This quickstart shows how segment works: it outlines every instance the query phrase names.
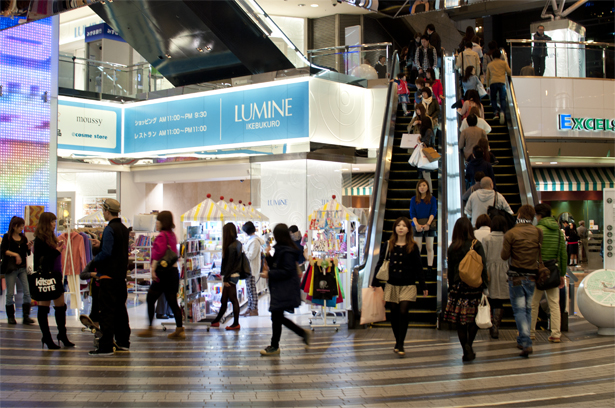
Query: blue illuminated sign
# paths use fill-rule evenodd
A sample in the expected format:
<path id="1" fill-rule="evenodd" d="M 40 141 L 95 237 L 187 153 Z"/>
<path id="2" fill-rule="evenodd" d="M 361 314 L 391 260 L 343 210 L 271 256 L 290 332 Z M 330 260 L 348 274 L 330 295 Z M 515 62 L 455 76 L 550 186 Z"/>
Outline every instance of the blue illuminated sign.
<path id="1" fill-rule="evenodd" d="M 124 153 L 136 153 L 179 149 L 246 144 L 258 145 L 281 140 L 303 138 L 309 137 L 309 86 L 307 81 L 293 84 L 284 84 L 255 89 L 238 90 L 234 92 L 210 93 L 193 97 L 146 103 L 125 107 Z"/>
<path id="2" fill-rule="evenodd" d="M 85 41 L 86 43 L 98 40 L 104 38 L 122 42 L 125 42 L 115 30 L 105 23 L 101 23 L 99 24 L 93 25 L 85 28 Z"/>

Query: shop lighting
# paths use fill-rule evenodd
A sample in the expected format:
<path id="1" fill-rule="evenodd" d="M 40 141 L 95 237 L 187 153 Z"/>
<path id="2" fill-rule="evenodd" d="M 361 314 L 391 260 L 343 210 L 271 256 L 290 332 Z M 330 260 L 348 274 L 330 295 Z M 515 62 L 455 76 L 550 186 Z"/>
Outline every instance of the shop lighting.
<path id="1" fill-rule="evenodd" d="M 317 4 L 311 4 L 311 7 L 315 8 L 320 6 Z"/>
<path id="2" fill-rule="evenodd" d="M 204 51 L 204 49 L 200 47 L 195 48 L 201 53 L 205 52 Z"/>
<path id="3" fill-rule="evenodd" d="M 353 168 L 353 171 L 358 171 L 361 169 L 359 168 Z"/>
<path id="4" fill-rule="evenodd" d="M 541 165 L 544 163 L 542 162 L 537 162 L 534 164 Z"/>
<path id="5" fill-rule="evenodd" d="M 212 47 L 211 46 L 207 46 L 204 48 L 208 51 L 211 51 L 212 49 Z"/>
<path id="6" fill-rule="evenodd" d="M 550 162 L 550 164 L 558 164 L 558 162 Z"/>
<path id="7" fill-rule="evenodd" d="M 298 7 L 303 7 L 306 5 L 304 4 L 298 4 Z"/>
<path id="8" fill-rule="evenodd" d="M 170 54 L 165 54 L 165 56 L 169 59 L 171 59 L 172 58 Z"/>

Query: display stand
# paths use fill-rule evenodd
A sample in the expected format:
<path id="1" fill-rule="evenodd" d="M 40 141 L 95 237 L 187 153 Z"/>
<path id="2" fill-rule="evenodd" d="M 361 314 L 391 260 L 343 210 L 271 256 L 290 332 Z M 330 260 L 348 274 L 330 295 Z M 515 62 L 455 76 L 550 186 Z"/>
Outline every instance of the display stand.
<path id="1" fill-rule="evenodd" d="M 132 293 L 135 295 L 135 305 L 138 304 L 139 295 L 148 293 L 148 291 L 139 289 L 140 283 L 149 282 L 150 287 L 152 282 L 151 269 L 151 255 L 153 240 L 158 234 L 157 232 L 149 231 L 133 231 L 134 235 L 134 245 L 130 248 L 134 258 L 134 267 L 130 274 L 127 278 L 128 282 L 134 284 L 134 289 Z M 143 270 L 147 272 L 139 272 L 139 270 Z M 143 268 L 139 268 L 139 266 L 143 266 Z"/>
<path id="2" fill-rule="evenodd" d="M 180 236 L 181 246 L 179 263 L 181 270 L 180 292 L 179 293 L 181 305 L 184 311 L 184 324 L 188 326 L 205 326 L 209 332 L 210 322 L 203 321 L 207 318 L 212 318 L 218 313 L 214 304 L 221 293 L 223 281 L 220 276 L 220 269 L 222 257 L 222 227 L 227 222 L 238 222 L 237 214 L 221 207 L 211 200 L 212 195 L 208 194 L 206 199 L 180 217 Z M 167 325 L 174 327 L 175 323 L 161 323 L 165 332 Z"/>
<path id="3" fill-rule="evenodd" d="M 309 256 L 313 258 L 329 258 L 336 259 L 339 270 L 340 278 L 339 284 L 346 296 L 344 298 L 342 303 L 337 304 L 335 308 L 330 308 L 325 305 L 312 306 L 314 316 L 310 321 L 310 328 L 332 327 L 338 328 L 337 321 L 338 312 L 347 319 L 347 311 L 350 307 L 349 297 L 350 293 L 350 272 L 358 261 L 358 252 L 356 247 L 352 249 L 350 243 L 350 234 L 356 234 L 353 238 L 358 243 L 358 217 L 337 201 L 334 195 L 331 201 L 312 213 L 308 218 L 308 239 L 306 243 Z M 329 324 L 327 320 L 327 313 L 334 314 L 333 325 Z M 313 324 L 312 320 L 316 319 L 320 313 L 323 324 Z M 337 313 L 332 310 L 337 310 Z"/>

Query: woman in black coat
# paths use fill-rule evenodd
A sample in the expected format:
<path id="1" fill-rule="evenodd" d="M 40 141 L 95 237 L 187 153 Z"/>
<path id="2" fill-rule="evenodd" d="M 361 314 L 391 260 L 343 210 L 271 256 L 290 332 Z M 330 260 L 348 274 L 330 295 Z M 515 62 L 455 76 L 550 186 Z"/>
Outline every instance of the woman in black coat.
<path id="1" fill-rule="evenodd" d="M 382 244 L 379 259 L 376 265 L 372 286 L 381 285 L 376 276 L 386 258 L 389 260 L 389 280 L 385 283 L 384 294 L 384 299 L 391 313 L 391 325 L 396 341 L 394 352 L 401 356 L 405 356 L 404 344 L 409 322 L 409 311 L 411 303 L 415 303 L 419 293 L 424 296 L 428 296 L 419 248 L 414 241 L 411 226 L 411 221 L 405 217 L 400 217 L 394 222 L 393 232 L 389 241 Z"/>
<path id="2" fill-rule="evenodd" d="M 447 277 L 449 289 L 448 301 L 445 311 L 444 319 L 457 325 L 458 336 L 464 352 L 462 361 L 470 361 L 475 359 L 475 354 L 472 348 L 473 343 L 478 331 L 478 327 L 475 322 L 476 315 L 483 291 L 487 287 L 488 279 L 485 254 L 482 244 L 475 238 L 471 221 L 465 217 L 461 217 L 454 225 L 451 245 L 448 250 L 448 273 Z M 481 273 L 482 283 L 479 288 L 473 288 L 461 280 L 459 273 L 459 265 L 474 243 L 474 250 L 481 256 L 483 268 Z"/>
<path id="3" fill-rule="evenodd" d="M 221 298 L 221 306 L 218 315 L 211 324 L 211 327 L 220 327 L 220 322 L 227 310 L 227 304 L 230 300 L 233 306 L 233 316 L 234 320 L 232 325 L 226 327 L 226 330 L 240 330 L 239 317 L 240 306 L 237 296 L 237 284 L 239 279 L 243 256 L 242 251 L 242 244 L 237 239 L 237 228 L 234 224 L 230 222 L 224 225 L 223 230 L 222 250 L 223 256 L 221 267 L 221 273 L 223 281 L 223 288 Z"/>
<path id="4" fill-rule="evenodd" d="M 300 279 L 297 268 L 300 251 L 293 242 L 287 224 L 279 224 L 274 228 L 273 233 L 276 243 L 273 257 L 267 254 L 263 272 L 259 275 L 263 278 L 268 279 L 270 295 L 270 308 L 272 324 L 272 334 L 271 345 L 259 352 L 265 356 L 280 354 L 279 342 L 283 325 L 302 337 L 306 345 L 309 345 L 309 333 L 284 316 L 284 311 L 292 311 L 301 304 L 300 285 Z"/>

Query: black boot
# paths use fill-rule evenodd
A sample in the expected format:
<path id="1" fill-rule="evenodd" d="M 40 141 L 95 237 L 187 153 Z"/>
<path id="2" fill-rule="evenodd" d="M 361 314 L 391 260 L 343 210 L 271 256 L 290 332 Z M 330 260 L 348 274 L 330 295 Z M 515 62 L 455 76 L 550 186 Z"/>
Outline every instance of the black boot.
<path id="1" fill-rule="evenodd" d="M 28 325 L 32 325 L 36 323 L 36 321 L 30 318 L 31 304 L 29 303 L 25 303 L 22 305 L 23 311 L 23 324 Z"/>
<path id="2" fill-rule="evenodd" d="M 54 307 L 55 311 L 55 317 L 58 330 L 58 341 L 63 343 L 65 347 L 75 347 L 75 344 L 69 341 L 67 337 L 66 326 L 66 316 L 67 306 L 65 305 L 60 307 L 56 306 Z"/>
<path id="3" fill-rule="evenodd" d="M 493 309 L 492 318 L 492 326 L 490 329 L 490 334 L 491 338 L 496 339 L 500 338 L 499 337 L 499 326 L 500 326 L 503 315 L 504 310 L 502 309 Z"/>
<path id="4" fill-rule="evenodd" d="M 14 305 L 6 305 L 6 311 L 7 315 L 8 323 L 9 324 L 13 325 L 17 323 L 15 319 L 15 309 Z"/>
<path id="5" fill-rule="evenodd" d="M 48 349 L 60 349 L 60 346 L 56 345 L 53 341 L 50 331 L 48 323 L 48 314 L 50 309 L 49 306 L 40 306 L 39 304 L 37 314 L 39 326 L 43 336 L 41 340 L 43 346 L 47 345 Z"/>

